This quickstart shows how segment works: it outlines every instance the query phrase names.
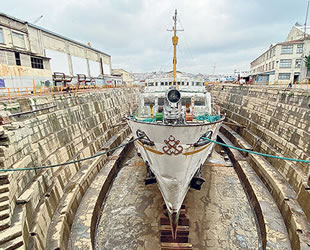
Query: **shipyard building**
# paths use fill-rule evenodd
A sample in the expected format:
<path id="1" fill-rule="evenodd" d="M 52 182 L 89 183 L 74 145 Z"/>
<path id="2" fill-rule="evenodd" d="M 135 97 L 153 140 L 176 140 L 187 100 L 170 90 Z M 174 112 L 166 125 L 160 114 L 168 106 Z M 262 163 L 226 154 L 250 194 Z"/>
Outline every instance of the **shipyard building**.
<path id="1" fill-rule="evenodd" d="M 103 79 L 111 77 L 111 56 L 105 53 L 93 48 L 89 45 L 85 45 L 45 29 L 2 13 L 0 13 L 0 87 L 10 88 L 40 86 L 49 86 L 56 83 L 53 78 L 57 78 L 60 83 L 64 77 L 74 85 L 76 82 L 103 83 Z"/>
<path id="2" fill-rule="evenodd" d="M 251 72 L 250 74 L 254 82 L 261 83 L 268 83 L 272 84 L 292 82 L 303 82 L 308 80 L 310 76 L 310 72 L 307 70 L 304 57 L 310 55 L 310 39 L 309 34 L 304 31 L 304 27 L 298 24 L 295 24 L 289 33 L 285 41 L 272 45 L 261 55 L 253 61 L 251 63 Z"/>

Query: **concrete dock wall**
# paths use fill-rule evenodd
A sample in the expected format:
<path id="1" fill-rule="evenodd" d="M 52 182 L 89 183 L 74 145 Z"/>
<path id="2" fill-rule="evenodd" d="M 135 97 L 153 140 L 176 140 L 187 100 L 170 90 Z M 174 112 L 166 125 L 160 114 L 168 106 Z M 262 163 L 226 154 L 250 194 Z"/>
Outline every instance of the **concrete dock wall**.
<path id="1" fill-rule="evenodd" d="M 34 167 L 45 165 L 56 164 L 93 155 L 101 149 L 113 147 L 121 143 L 130 133 L 128 127 L 124 127 L 122 119 L 135 107 L 138 89 L 111 89 L 94 93 L 72 94 L 38 97 L 22 100 L 0 102 L 1 115 L 5 121 L 0 132 L 0 163 L 2 169 Z M 62 209 L 67 212 L 64 219 L 70 222 L 79 200 L 96 174 L 108 159 L 106 155 L 92 160 L 55 168 L 0 173 L 1 207 L 1 217 L 0 234 L 0 248 L 9 249 L 15 246 L 28 247 L 34 249 L 46 249 L 46 242 L 51 221 L 66 191 L 68 193 L 68 183 L 74 191 L 74 197 L 70 197 L 69 206 L 63 205 Z M 76 177 L 77 189 L 73 182 Z M 70 223 L 64 225 L 70 228 Z"/>
<path id="2" fill-rule="evenodd" d="M 231 123 L 235 123 L 239 126 L 230 126 L 251 145 L 254 151 L 280 156 L 301 159 L 310 159 L 310 91 L 304 90 L 289 90 L 251 87 L 233 86 L 213 86 L 210 90 L 216 102 L 220 105 L 227 116 L 227 121 Z M 285 220 L 288 231 L 296 235 L 291 238 L 292 246 L 299 246 L 297 239 L 297 235 L 309 239 L 310 205 L 310 189 L 308 181 L 310 176 L 310 164 L 266 157 L 266 163 L 262 164 L 251 154 L 248 158 L 251 165 L 269 190 L 277 204 Z"/>

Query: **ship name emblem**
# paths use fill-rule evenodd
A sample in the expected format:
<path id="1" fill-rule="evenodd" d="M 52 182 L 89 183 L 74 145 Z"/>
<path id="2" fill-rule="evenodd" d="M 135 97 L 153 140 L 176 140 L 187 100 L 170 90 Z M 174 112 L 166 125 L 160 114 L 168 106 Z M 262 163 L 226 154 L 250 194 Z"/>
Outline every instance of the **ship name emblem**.
<path id="1" fill-rule="evenodd" d="M 164 141 L 166 145 L 162 148 L 164 153 L 168 155 L 178 155 L 182 153 L 183 149 L 183 148 L 180 144 L 179 146 L 180 141 L 175 139 L 175 137 L 171 135 L 170 135 L 168 139 L 169 140 L 164 140 Z"/>

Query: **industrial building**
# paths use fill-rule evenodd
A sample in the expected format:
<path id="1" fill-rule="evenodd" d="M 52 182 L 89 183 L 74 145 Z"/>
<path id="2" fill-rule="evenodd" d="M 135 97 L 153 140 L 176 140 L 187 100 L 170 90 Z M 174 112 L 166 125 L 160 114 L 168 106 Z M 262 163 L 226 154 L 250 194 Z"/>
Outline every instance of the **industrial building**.
<path id="1" fill-rule="evenodd" d="M 310 76 L 310 73 L 307 69 L 305 63 L 305 56 L 310 55 L 310 43 L 309 34 L 305 32 L 304 27 L 298 24 L 294 24 L 285 41 L 270 46 L 268 50 L 251 62 L 251 72 L 250 74 L 254 82 L 261 83 L 268 83 L 272 84 L 292 82 L 303 82 L 308 80 Z"/>
<path id="2" fill-rule="evenodd" d="M 112 75 L 120 76 L 121 77 L 123 82 L 128 85 L 132 85 L 134 81 L 133 74 L 123 69 L 112 69 Z"/>
<path id="3" fill-rule="evenodd" d="M 40 86 L 48 86 L 57 82 L 61 82 L 65 78 L 72 83 L 83 82 L 102 83 L 105 76 L 109 77 L 111 74 L 111 56 L 98 50 L 93 48 L 89 45 L 85 45 L 22 20 L 0 13 L 0 87 L 10 88 Z"/>

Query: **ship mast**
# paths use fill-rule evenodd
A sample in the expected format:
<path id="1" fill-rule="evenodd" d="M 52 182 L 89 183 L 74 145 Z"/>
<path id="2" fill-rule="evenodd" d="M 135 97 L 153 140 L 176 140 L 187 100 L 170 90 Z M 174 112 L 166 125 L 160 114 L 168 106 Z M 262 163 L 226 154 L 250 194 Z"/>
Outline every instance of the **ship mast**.
<path id="1" fill-rule="evenodd" d="M 177 62 L 176 55 L 176 47 L 178 43 L 178 38 L 176 34 L 177 28 L 176 30 L 177 14 L 177 10 L 175 10 L 175 15 L 173 16 L 174 24 L 173 30 L 174 32 L 174 36 L 172 37 L 172 41 L 174 48 L 173 65 L 173 80 L 172 84 L 175 83 L 176 83 L 176 66 Z"/>

